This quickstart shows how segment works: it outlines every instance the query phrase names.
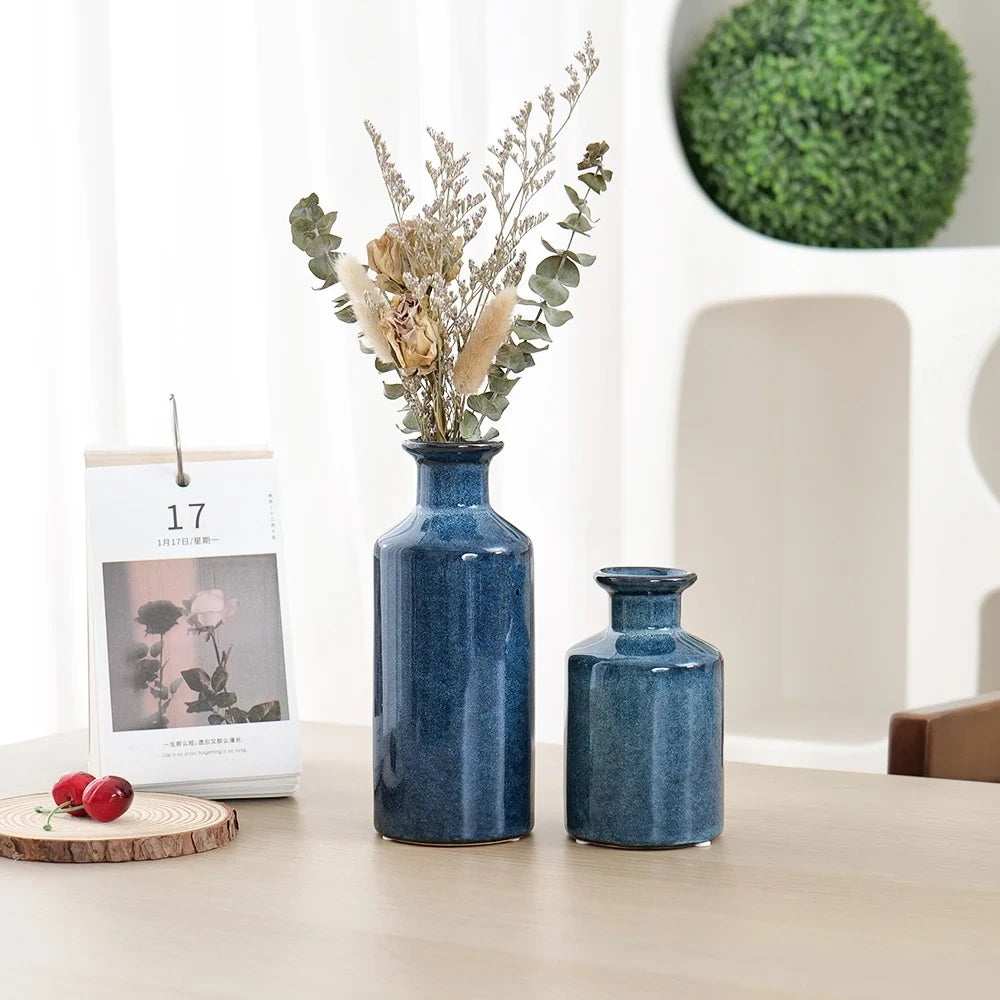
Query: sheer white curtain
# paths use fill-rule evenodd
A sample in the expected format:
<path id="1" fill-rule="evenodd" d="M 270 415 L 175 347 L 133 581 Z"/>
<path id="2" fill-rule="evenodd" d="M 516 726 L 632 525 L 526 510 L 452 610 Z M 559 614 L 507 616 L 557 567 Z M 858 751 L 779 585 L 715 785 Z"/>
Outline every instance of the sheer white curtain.
<path id="1" fill-rule="evenodd" d="M 561 169 L 546 207 L 563 212 L 561 186 L 586 142 L 601 137 L 620 149 L 625 42 L 616 5 L 596 2 L 369 2 L 204 0 L 164 6 L 143 0 L 4 5 L 0 88 L 8 141 L 0 169 L 3 378 L 4 651 L 0 743 L 86 723 L 86 664 L 82 452 L 88 444 L 167 444 L 167 395 L 177 393 L 187 445 L 273 444 L 281 461 L 292 614 L 291 633 L 303 717 L 365 722 L 370 710 L 371 544 L 412 502 L 414 471 L 399 446 L 393 411 L 348 329 L 333 319 L 329 293 L 314 294 L 304 258 L 290 243 L 286 219 L 292 203 L 312 191 L 340 215 L 335 229 L 355 251 L 380 231 L 390 215 L 362 121 L 375 120 L 420 199 L 427 123 L 443 129 L 472 154 L 476 181 L 485 150 L 523 99 L 560 80 L 563 66 L 591 27 L 603 64 L 562 143 Z M 593 247 L 599 258 L 570 303 L 577 316 L 514 394 L 501 428 L 508 447 L 494 464 L 495 504 L 533 537 L 536 546 L 538 732 L 543 739 L 560 737 L 565 648 L 604 621 L 604 600 L 589 579 L 593 568 L 619 559 L 623 497 L 620 481 L 622 203 L 620 179 L 603 199 Z"/>

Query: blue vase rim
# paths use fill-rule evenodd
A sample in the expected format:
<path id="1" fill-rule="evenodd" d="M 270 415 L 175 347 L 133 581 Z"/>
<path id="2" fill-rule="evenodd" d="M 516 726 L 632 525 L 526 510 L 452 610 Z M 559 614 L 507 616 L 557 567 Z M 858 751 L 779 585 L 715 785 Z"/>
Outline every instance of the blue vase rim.
<path id="1" fill-rule="evenodd" d="M 660 594 L 665 593 L 679 593 L 696 582 L 697 576 L 694 572 L 676 568 L 648 566 L 616 566 L 599 569 L 594 575 L 596 583 L 610 593 Z"/>
<path id="2" fill-rule="evenodd" d="M 471 442 L 467 441 L 445 442 L 418 440 L 402 441 L 402 447 L 419 460 L 429 458 L 447 462 L 485 462 L 493 458 L 505 446 L 501 440 L 494 440 L 487 442 Z"/>

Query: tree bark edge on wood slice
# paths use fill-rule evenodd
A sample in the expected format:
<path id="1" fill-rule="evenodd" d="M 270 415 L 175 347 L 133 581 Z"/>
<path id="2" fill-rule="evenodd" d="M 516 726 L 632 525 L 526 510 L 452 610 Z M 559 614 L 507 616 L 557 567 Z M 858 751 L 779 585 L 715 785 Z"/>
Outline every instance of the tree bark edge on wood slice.
<path id="1" fill-rule="evenodd" d="M 157 793 L 137 793 L 131 809 L 122 817 L 108 824 L 100 824 L 88 819 L 58 814 L 52 818 L 53 831 L 41 830 L 46 818 L 34 810 L 36 805 L 52 808 L 51 796 L 39 794 L 0 800 L 0 857 L 16 860 L 68 863 L 88 863 L 157 860 L 208 852 L 227 845 L 236 838 L 239 827 L 236 811 L 226 804 L 192 797 Z"/>

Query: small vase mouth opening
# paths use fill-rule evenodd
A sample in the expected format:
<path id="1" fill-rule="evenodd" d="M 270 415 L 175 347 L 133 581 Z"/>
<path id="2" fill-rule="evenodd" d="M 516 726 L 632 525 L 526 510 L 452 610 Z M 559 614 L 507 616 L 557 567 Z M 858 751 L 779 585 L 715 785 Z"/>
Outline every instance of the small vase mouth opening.
<path id="1" fill-rule="evenodd" d="M 615 566 L 602 568 L 594 574 L 595 580 L 603 589 L 613 594 L 631 593 L 638 594 L 656 594 L 679 593 L 691 586 L 697 579 L 697 575 L 693 572 L 678 568 L 643 566 Z"/>
<path id="2" fill-rule="evenodd" d="M 479 441 L 474 442 L 468 441 L 440 442 L 417 439 L 410 439 L 402 442 L 403 449 L 411 454 L 419 461 L 432 461 L 450 463 L 489 462 L 504 446 L 502 440 L 494 439 L 487 442 Z"/>

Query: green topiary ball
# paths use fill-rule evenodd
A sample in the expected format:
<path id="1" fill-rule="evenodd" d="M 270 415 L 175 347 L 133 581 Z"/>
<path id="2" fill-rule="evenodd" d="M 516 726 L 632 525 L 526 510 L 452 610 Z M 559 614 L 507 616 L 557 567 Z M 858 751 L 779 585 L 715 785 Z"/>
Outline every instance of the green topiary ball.
<path id="1" fill-rule="evenodd" d="M 751 0 L 717 22 L 685 76 L 679 100 L 682 139 L 693 168 L 704 189 L 722 209 L 749 228 L 783 240 L 815 246 L 869 248 L 918 246 L 927 243 L 951 216 L 967 169 L 972 112 L 967 70 L 958 47 L 918 0 Z"/>

